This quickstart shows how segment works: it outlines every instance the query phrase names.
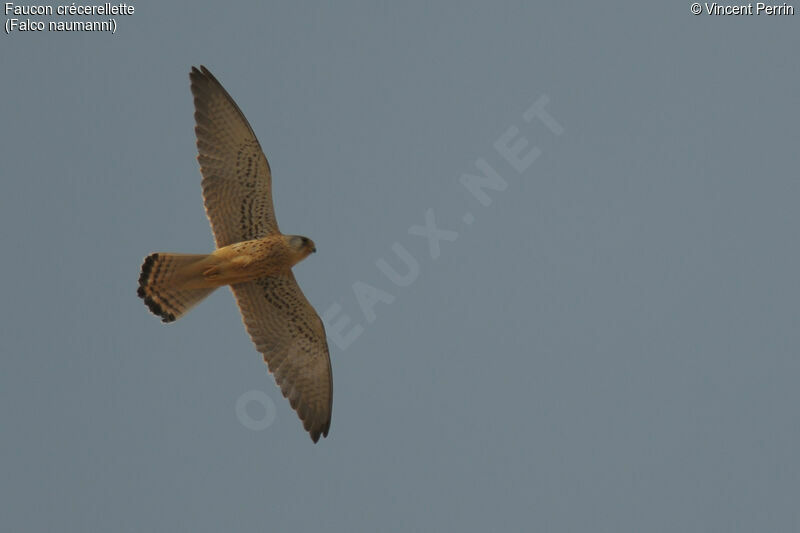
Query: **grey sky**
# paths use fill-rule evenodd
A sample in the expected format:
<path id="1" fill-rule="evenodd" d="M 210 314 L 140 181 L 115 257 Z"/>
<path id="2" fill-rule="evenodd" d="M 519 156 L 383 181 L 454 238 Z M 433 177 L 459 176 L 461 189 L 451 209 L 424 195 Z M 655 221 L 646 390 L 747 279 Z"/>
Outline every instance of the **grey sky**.
<path id="1" fill-rule="evenodd" d="M 136 14 L 118 18 L 116 35 L 42 32 L 1 35 L 0 228 L 4 253 L 0 375 L 0 520 L 7 531 L 648 531 L 797 531 L 800 526 L 800 387 L 798 151 L 800 16 L 692 16 L 687 3 L 439 2 L 303 4 L 295 3 L 135 2 Z M 221 290 L 174 325 L 163 326 L 135 296 L 139 265 L 150 251 L 205 252 L 214 245 L 201 200 L 188 77 L 190 65 L 206 64 L 232 94 L 252 124 L 272 165 L 277 216 L 283 231 L 313 237 L 319 252 L 295 268 L 300 284 L 321 314 L 334 306 L 362 331 L 349 345 L 331 343 L 335 390 L 331 435 L 314 446 L 254 351 L 229 291 Z M 247 429 L 235 406 L 246 394 L 275 404 L 274 418 L 264 430 Z M 541 153 L 519 172 L 494 145 L 509 129 Z M 484 160 L 506 184 L 504 190 L 483 189 L 491 202 L 486 206 L 461 183 Z M 417 263 L 418 275 L 401 287 L 382 273 L 379 260 L 403 273 L 397 245 Z M 427 240 L 409 228 L 425 225 L 428 211 L 446 235 L 434 260 Z M 542 97 L 563 132 L 522 114 Z M 383 292 L 367 317 L 355 296 L 366 284 Z M 264 421 L 265 409 L 250 401 L 247 416 Z"/>

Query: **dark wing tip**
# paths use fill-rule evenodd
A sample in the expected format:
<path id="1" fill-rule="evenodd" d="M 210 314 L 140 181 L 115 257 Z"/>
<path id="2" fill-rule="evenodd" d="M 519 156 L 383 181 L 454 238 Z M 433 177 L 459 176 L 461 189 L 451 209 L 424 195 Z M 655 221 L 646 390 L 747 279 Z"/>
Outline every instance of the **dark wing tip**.
<path id="1" fill-rule="evenodd" d="M 327 437 L 331 422 L 331 412 L 326 413 L 322 412 L 302 402 L 302 398 L 299 398 L 296 405 L 290 402 L 293 408 L 296 412 L 302 423 L 303 427 L 309 434 L 313 442 L 317 443 L 321 437 Z"/>
<path id="2" fill-rule="evenodd" d="M 207 86 L 212 80 L 217 81 L 210 72 L 202 66 L 199 68 L 193 66 L 190 72 L 190 79 L 192 91 L 196 95 L 198 91 Z"/>
<path id="3" fill-rule="evenodd" d="M 193 87 L 202 82 L 205 77 L 201 70 L 196 67 L 192 66 L 190 73 L 190 79 L 192 87 Z"/>
<path id="4" fill-rule="evenodd" d="M 331 422 L 330 416 L 323 423 L 318 420 L 312 420 L 311 416 L 306 419 L 303 419 L 305 429 L 308 431 L 313 442 L 317 443 L 321 437 L 327 438 Z"/>
<path id="5" fill-rule="evenodd" d="M 241 121 L 255 139 L 256 137 L 250 125 L 239 107 L 234 100 L 223 86 L 217 79 L 205 66 L 201 65 L 199 69 L 193 66 L 190 75 L 190 81 L 191 91 L 194 97 L 196 126 L 196 131 L 199 126 L 201 121 L 205 121 L 204 127 L 210 122 L 216 119 L 212 116 L 203 116 L 209 112 L 208 105 L 208 99 L 220 96 L 226 100 L 239 116 Z"/>
<path id="6" fill-rule="evenodd" d="M 330 424 L 330 417 L 323 421 L 320 418 L 320 413 L 307 409 L 305 405 L 298 401 L 296 405 L 292 404 L 292 407 L 296 412 L 301 421 L 304 428 L 309 434 L 313 442 L 317 443 L 321 437 L 327 437 Z"/>
<path id="7" fill-rule="evenodd" d="M 199 70 L 196 66 L 191 66 L 190 77 L 191 84 L 193 88 L 197 87 L 202 84 L 214 84 L 222 87 L 221 83 L 217 79 L 204 65 L 200 65 Z"/>
<path id="8" fill-rule="evenodd" d="M 203 65 L 200 65 L 199 68 L 195 66 L 191 66 L 190 76 L 192 76 L 211 75 L 210 71 Z"/>
<path id="9" fill-rule="evenodd" d="M 321 437 L 326 438 L 328 435 L 330 424 L 330 419 L 322 426 L 318 426 L 312 429 L 308 430 L 311 438 L 314 443 L 317 443 Z"/>

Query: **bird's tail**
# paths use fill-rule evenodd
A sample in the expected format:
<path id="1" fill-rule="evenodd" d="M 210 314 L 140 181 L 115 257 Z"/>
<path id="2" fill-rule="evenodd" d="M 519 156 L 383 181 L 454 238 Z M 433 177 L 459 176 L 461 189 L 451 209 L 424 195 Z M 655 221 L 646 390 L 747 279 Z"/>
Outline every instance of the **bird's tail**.
<path id="1" fill-rule="evenodd" d="M 190 254 L 153 253 L 146 258 L 142 266 L 139 281 L 138 295 L 153 313 L 161 317 L 163 322 L 173 322 L 182 316 L 217 288 L 204 283 L 202 272 L 208 255 Z"/>

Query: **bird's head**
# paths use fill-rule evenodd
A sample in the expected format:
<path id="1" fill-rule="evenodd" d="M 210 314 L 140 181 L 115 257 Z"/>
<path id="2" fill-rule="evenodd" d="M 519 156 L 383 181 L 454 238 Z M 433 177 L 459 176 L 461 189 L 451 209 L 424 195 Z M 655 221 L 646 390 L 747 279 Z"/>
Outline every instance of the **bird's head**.
<path id="1" fill-rule="evenodd" d="M 316 248 L 314 242 L 310 239 L 303 236 L 293 235 L 291 236 L 287 236 L 287 241 L 290 249 L 295 255 L 295 263 L 300 261 L 312 253 L 316 252 Z"/>

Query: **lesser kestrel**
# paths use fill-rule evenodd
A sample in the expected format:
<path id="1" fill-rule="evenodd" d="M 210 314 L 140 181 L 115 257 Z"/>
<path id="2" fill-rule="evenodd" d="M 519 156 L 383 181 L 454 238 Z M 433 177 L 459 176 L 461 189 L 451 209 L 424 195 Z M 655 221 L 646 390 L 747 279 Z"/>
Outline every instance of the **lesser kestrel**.
<path id="1" fill-rule="evenodd" d="M 282 391 L 298 414 L 314 442 L 329 432 L 332 409 L 332 371 L 323 323 L 297 284 L 290 268 L 317 250 L 313 242 L 306 237 L 281 234 L 275 217 L 272 198 L 270 167 L 253 130 L 235 102 L 209 70 L 202 66 L 191 70 L 190 77 L 194 100 L 197 144 L 205 208 L 215 237 L 217 249 L 210 254 L 153 253 L 146 258 L 141 268 L 138 293 L 152 312 L 167 322 L 175 321 L 220 286 L 230 285 L 239 306 L 246 329 Z"/>

